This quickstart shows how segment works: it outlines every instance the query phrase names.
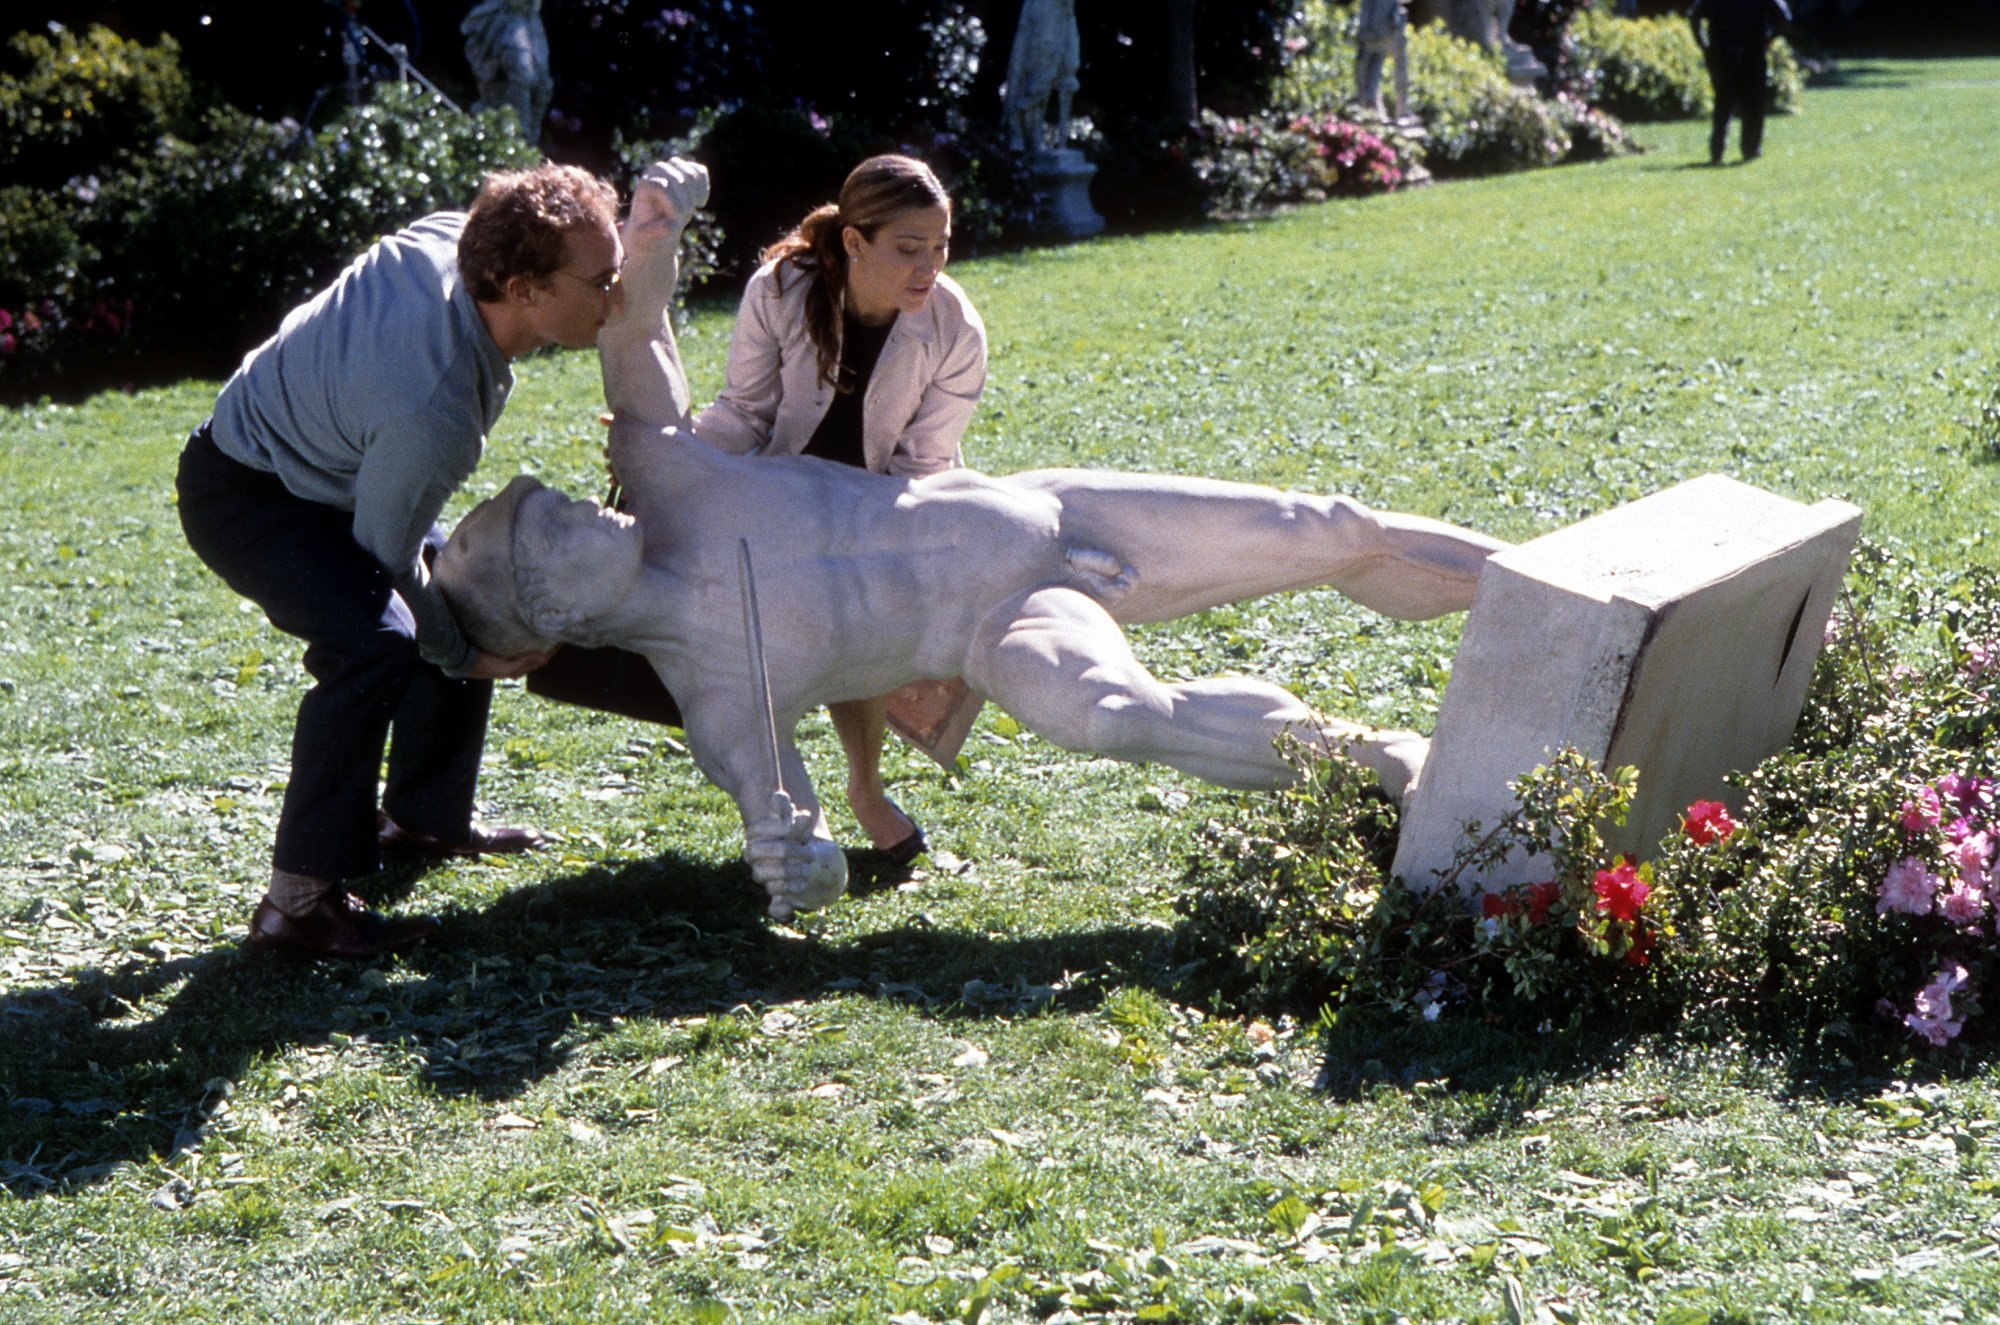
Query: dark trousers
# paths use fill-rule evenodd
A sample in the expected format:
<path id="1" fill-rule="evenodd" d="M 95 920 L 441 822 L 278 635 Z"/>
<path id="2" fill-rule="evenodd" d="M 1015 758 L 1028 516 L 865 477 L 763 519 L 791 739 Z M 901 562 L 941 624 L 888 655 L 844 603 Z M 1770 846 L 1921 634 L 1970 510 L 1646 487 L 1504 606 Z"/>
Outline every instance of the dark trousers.
<path id="1" fill-rule="evenodd" d="M 1767 100 L 1767 52 L 1762 44 L 1734 46 L 1712 45 L 1706 56 L 1714 94 L 1714 107 L 1710 140 L 1711 160 L 1720 161 L 1725 151 L 1728 122 L 1733 115 L 1741 120 L 1740 145 L 1746 160 L 1760 155 Z"/>
<path id="2" fill-rule="evenodd" d="M 403 827 L 452 843 L 467 840 L 492 688 L 490 682 L 454 680 L 418 657 L 412 616 L 383 567 L 352 538 L 352 513 L 296 497 L 273 475 L 241 465 L 217 449 L 203 426 L 183 450 L 177 481 L 180 517 L 190 546 L 232 589 L 262 608 L 273 626 L 306 642 L 304 665 L 314 682 L 298 707 L 290 770 L 273 853 L 273 867 L 334 881 L 377 871 L 377 789 L 385 747 L 389 761 L 380 806 Z M 433 528 L 426 542 L 428 556 L 443 544 L 443 531 Z"/>

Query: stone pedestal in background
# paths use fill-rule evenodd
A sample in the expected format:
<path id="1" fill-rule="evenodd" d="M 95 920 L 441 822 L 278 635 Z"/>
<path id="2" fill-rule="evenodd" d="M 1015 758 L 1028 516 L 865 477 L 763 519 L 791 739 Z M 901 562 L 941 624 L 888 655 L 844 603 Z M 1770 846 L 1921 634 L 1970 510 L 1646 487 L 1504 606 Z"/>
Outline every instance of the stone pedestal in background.
<path id="1" fill-rule="evenodd" d="M 1098 169 L 1079 150 L 1061 148 L 1038 151 L 1030 157 L 1029 163 L 1042 213 L 1041 228 L 1048 233 L 1068 238 L 1083 238 L 1099 234 L 1107 224 L 1090 202 L 1089 183 Z"/>
<path id="2" fill-rule="evenodd" d="M 1740 811 L 1740 798 L 1724 785 L 1729 774 L 1751 768 L 1790 741 L 1861 518 L 1858 508 L 1833 499 L 1806 506 L 1721 476 L 1709 474 L 1495 555 L 1482 573 L 1418 786 L 1405 810 L 1394 870 L 1419 891 L 1435 887 L 1465 842 L 1464 824 L 1476 820 L 1489 830 L 1515 806 L 1506 784 L 1570 745 L 1609 767 L 1637 766 L 1639 788 L 1625 825 L 1607 834 L 1613 849 L 1649 854 L 1694 799 L 1724 800 Z M 1516 855 L 1464 886 L 1490 890 L 1545 877 L 1547 858 Z"/>

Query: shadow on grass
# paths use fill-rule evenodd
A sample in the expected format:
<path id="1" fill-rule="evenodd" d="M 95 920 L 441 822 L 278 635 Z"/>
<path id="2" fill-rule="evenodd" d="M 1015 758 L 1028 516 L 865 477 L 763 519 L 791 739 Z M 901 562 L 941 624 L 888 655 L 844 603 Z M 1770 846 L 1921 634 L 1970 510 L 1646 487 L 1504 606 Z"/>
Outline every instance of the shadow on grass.
<path id="1" fill-rule="evenodd" d="M 284 962 L 228 946 L 198 955 L 79 971 L 63 983 L 10 991 L 0 1002 L 0 1186 L 22 1198 L 102 1183 L 120 1163 L 169 1163 L 199 1143 L 204 1127 L 243 1076 L 266 1055 L 338 1043 L 351 1071 L 372 1057 L 400 1074 L 408 1064 L 439 1093 L 505 1101 L 559 1068 L 577 1044 L 624 1017 L 672 1020 L 849 991 L 909 1004 L 931 1015 L 982 1018 L 1049 1004 L 1068 973 L 1109 968 L 1130 982 L 1170 970 L 1172 933 L 1160 927 L 1123 927 L 1005 940 L 914 924 L 839 940 L 809 937 L 764 920 L 761 893 L 742 866 L 722 870 L 672 854 L 611 869 L 597 869 L 509 893 L 478 913 L 447 914 L 439 937 L 404 957 L 370 964 Z M 370 891 L 379 902 L 406 891 L 414 875 L 398 872 Z M 861 891 L 894 882 L 862 879 Z"/>
<path id="2" fill-rule="evenodd" d="M 412 1072 L 440 1095 L 510 1101 L 625 1021 L 728 1017 L 744 1009 L 849 993 L 904 1004 L 927 1016 L 977 1020 L 1047 1007 L 1086 1010 L 1111 986 L 1142 987 L 1178 1000 L 1195 996 L 1176 931 L 1157 925 L 1114 926 L 1014 939 L 939 929 L 920 921 L 835 939 L 768 923 L 748 872 L 670 854 L 514 890 L 479 912 L 448 915 L 437 941 L 401 959 L 372 964 L 290 963 L 249 955 L 234 944 L 197 955 L 79 971 L 61 983 L 10 991 L 0 1002 L 0 1186 L 22 1198 L 96 1186 L 123 1164 L 169 1164 L 194 1147 L 237 1083 L 268 1055 L 338 1045 L 342 1071 Z M 1563 1084 L 1616 1071 L 1640 1043 L 1656 1048 L 1667 1038 L 1642 1028 L 1553 1030 L 1344 1014 L 1326 1037 L 1320 1086 L 1335 1103 L 1385 1089 L 1426 1095 L 1439 1134 L 1470 1138 L 1528 1125 L 1529 1115 Z M 1787 1054 L 1775 1041 L 1762 1050 L 1799 1093 L 1836 1097 L 1873 1091 L 1912 1068 L 1892 1057 Z M 1977 1072 L 1993 1055 L 1971 1047 L 1939 1073 Z M 384 875 L 377 900 L 406 891 L 414 873 Z"/>
<path id="3" fill-rule="evenodd" d="M 1815 91 L 1828 90 L 1901 89 L 1913 85 L 1910 78 L 1884 64 L 1860 58 L 1839 60 L 1829 67 L 1814 73 L 1808 79 L 1808 86 Z"/>
<path id="4" fill-rule="evenodd" d="M 1320 1085 L 1333 1100 L 1356 1100 L 1384 1087 L 1448 1097 L 1451 1131 L 1464 1140 L 1521 1127 L 1554 1087 L 1616 1070 L 1639 1041 L 1633 1032 L 1587 1029 L 1538 1031 L 1474 1023 L 1464 1019 L 1425 1024 L 1404 1016 L 1344 1014 L 1325 1036 Z"/>

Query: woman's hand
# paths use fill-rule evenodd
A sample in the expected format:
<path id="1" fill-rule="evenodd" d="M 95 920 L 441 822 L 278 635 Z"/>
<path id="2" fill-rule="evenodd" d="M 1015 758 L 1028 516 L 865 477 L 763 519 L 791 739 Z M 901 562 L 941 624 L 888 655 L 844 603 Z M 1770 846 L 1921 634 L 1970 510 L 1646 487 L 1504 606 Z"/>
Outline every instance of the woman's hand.
<path id="1" fill-rule="evenodd" d="M 472 668 L 465 673 L 465 679 L 484 680 L 510 679 L 526 675 L 546 664 L 561 646 L 557 645 L 549 649 L 510 656 L 497 655 L 481 651 Z"/>

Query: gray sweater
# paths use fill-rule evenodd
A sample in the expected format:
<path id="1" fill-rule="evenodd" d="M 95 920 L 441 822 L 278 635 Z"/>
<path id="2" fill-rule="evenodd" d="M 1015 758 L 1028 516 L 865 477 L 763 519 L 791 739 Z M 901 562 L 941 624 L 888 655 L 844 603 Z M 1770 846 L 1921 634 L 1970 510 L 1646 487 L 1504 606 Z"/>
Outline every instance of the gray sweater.
<path id="1" fill-rule="evenodd" d="M 247 466 L 275 474 L 290 492 L 303 499 L 353 512 L 353 537 L 386 568 L 414 618 L 422 657 L 456 676 L 471 667 L 477 653 L 458 630 L 420 555 L 423 539 L 453 492 L 471 475 L 514 382 L 510 366 L 489 335 L 458 275 L 456 249 L 465 215 L 440 212 L 376 243 L 347 267 L 331 286 L 287 316 L 275 336 L 251 352 L 223 389 L 214 412 L 213 437 L 221 451 Z"/>

